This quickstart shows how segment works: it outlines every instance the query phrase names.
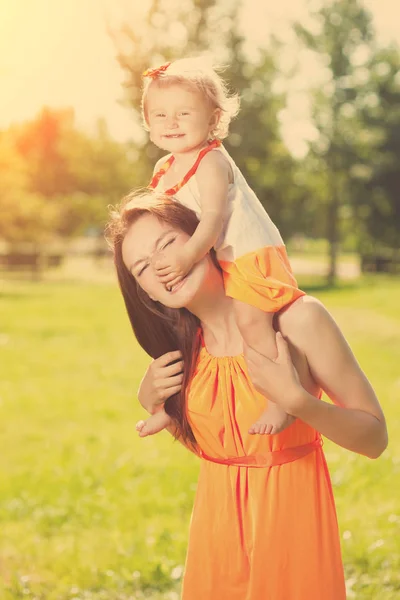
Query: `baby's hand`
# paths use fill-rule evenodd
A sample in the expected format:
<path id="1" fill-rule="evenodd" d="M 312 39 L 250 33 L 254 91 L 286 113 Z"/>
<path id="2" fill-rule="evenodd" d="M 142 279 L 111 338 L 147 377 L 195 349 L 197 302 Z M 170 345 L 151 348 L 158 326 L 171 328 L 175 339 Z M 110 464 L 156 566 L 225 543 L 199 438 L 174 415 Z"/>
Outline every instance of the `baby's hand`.
<path id="1" fill-rule="evenodd" d="M 154 260 L 154 265 L 157 274 L 160 280 L 163 284 L 167 284 L 172 287 L 174 285 L 180 282 L 188 273 L 194 265 L 193 259 L 184 248 L 180 248 L 179 252 L 173 252 L 169 251 L 168 255 L 162 252 L 157 255 Z"/>

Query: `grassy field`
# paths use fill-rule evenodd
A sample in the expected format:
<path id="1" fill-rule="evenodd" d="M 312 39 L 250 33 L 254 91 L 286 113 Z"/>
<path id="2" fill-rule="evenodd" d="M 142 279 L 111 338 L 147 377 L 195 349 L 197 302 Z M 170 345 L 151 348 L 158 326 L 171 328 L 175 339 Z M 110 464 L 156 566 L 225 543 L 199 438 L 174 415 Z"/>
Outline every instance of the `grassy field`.
<path id="1" fill-rule="evenodd" d="M 115 284 L 49 281 L 38 284 L 13 281 L 0 287 L 0 440 L 0 600 L 130 600 L 142 598 L 178 600 L 190 515 L 198 469 L 197 460 L 165 434 L 139 441 L 134 430 L 134 422 L 143 415 L 134 394 L 148 359 L 135 343 Z M 348 453 L 327 442 L 325 447 L 335 489 L 349 597 L 358 600 L 393 600 L 400 597 L 400 376 L 399 371 L 400 341 L 400 281 L 373 277 L 360 283 L 349 283 L 335 290 L 326 290 L 314 280 L 300 281 L 332 310 L 379 395 L 388 420 L 391 437 L 388 451 L 376 462 Z"/>

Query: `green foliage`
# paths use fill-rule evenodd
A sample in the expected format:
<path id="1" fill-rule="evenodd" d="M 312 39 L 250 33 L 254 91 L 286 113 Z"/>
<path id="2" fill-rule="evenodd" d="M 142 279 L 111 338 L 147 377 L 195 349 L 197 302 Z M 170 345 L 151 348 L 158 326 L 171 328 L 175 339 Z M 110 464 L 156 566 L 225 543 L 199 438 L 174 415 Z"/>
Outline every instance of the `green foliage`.
<path id="1" fill-rule="evenodd" d="M 29 168 L 27 163 L 19 153 L 12 135 L 3 133 L 0 137 L 0 210 L 1 215 L 0 224 L 0 237 L 12 242 L 21 241 L 33 242 L 45 240 L 55 221 L 55 214 L 51 207 L 47 206 L 43 195 L 30 189 Z"/>
<path id="2" fill-rule="evenodd" d="M 78 130 L 74 125 L 73 112 L 69 110 L 60 111 L 44 109 L 35 120 L 0 133 L 0 209 L 4 217 L 0 224 L 0 237 L 10 242 L 28 242 L 42 243 L 56 236 L 67 237 L 81 233 L 90 228 L 102 232 L 107 216 L 107 205 L 116 203 L 134 186 L 138 184 L 139 175 L 135 163 L 135 153 L 127 146 L 114 141 L 109 135 L 104 123 L 100 122 L 94 135 L 90 136 Z"/>
<path id="3" fill-rule="evenodd" d="M 176 600 L 185 557 L 189 521 L 198 472 L 198 460 L 164 433 L 141 441 L 133 429 L 136 421 L 144 416 L 136 399 L 136 390 L 148 359 L 135 343 L 116 284 L 48 282 L 39 286 L 15 283 L 4 286 L 0 296 L 2 323 L 0 333 L 0 440 L 3 451 L 0 458 L 0 597 L 5 600 L 29 599 L 52 600 Z M 395 600 L 399 592 L 400 552 L 399 540 L 400 508 L 396 486 L 400 465 L 398 362 L 400 331 L 398 305 L 399 281 L 373 277 L 362 283 L 352 283 L 330 291 L 320 291 L 317 296 L 332 310 L 377 392 L 388 419 L 391 446 L 377 462 L 351 454 L 328 442 L 324 445 L 334 486 L 350 600 Z"/>
<path id="4" fill-rule="evenodd" d="M 369 247 L 378 251 L 384 248 L 399 248 L 400 202 L 400 172 L 398 167 L 400 154 L 400 53 L 398 48 L 393 46 L 385 49 L 379 49 L 371 58 L 369 65 L 370 77 L 368 83 L 368 92 L 364 98 L 361 115 L 371 140 L 369 153 L 365 156 L 362 165 L 365 170 L 360 172 L 364 177 L 355 204 L 357 215 L 361 217 L 363 225 L 361 232 L 361 246 L 364 250 Z"/>
<path id="5" fill-rule="evenodd" d="M 281 47 L 275 39 L 249 54 L 239 20 L 240 0 L 228 3 L 223 0 L 152 0 L 142 20 L 131 25 L 127 23 L 112 33 L 117 49 L 117 57 L 126 74 L 125 88 L 134 123 L 141 124 L 140 102 L 143 70 L 167 60 L 206 53 L 226 66 L 223 75 L 232 89 L 241 95 L 241 111 L 232 125 L 226 146 L 287 242 L 295 235 L 328 239 L 331 259 L 330 282 L 334 282 L 337 253 L 341 246 L 362 251 L 385 252 L 398 245 L 400 183 L 398 166 L 400 151 L 400 99 L 399 76 L 400 56 L 398 47 L 378 48 L 370 16 L 361 0 L 332 0 L 321 2 L 314 12 L 314 25 L 308 29 L 297 23 L 295 28 L 304 45 L 318 56 L 325 78 L 317 90 L 312 90 L 313 120 L 319 135 L 305 159 L 295 161 L 282 141 L 279 118 L 287 100 L 284 93 L 278 93 L 276 83 L 281 76 L 279 62 Z M 29 242 L 42 245 L 53 239 L 102 231 L 107 215 L 107 205 L 116 204 L 130 189 L 147 186 L 155 162 L 162 153 L 148 141 L 145 131 L 142 139 L 130 144 L 119 144 L 111 138 L 104 123 L 100 121 L 93 135 L 80 131 L 75 125 L 73 111 L 44 108 L 33 120 L 0 133 L 0 238 L 12 243 Z"/>
<path id="6" fill-rule="evenodd" d="M 330 244 L 330 262 L 329 280 L 332 284 L 336 277 L 336 261 L 340 242 L 343 234 L 342 225 L 343 206 L 351 206 L 352 192 L 349 175 L 352 165 L 358 161 L 357 152 L 357 141 L 361 133 L 356 111 L 358 100 L 363 92 L 365 84 L 363 78 L 358 75 L 365 67 L 368 55 L 363 57 L 374 36 L 370 15 L 363 5 L 362 0 L 332 0 L 327 3 L 322 3 L 314 15 L 316 30 L 310 31 L 300 24 L 295 25 L 296 32 L 307 48 L 317 53 L 326 70 L 326 84 L 314 91 L 313 119 L 320 136 L 311 148 L 319 169 L 319 186 L 323 191 L 321 198 L 324 205 L 325 234 Z"/>
<path id="7" fill-rule="evenodd" d="M 307 47 L 318 53 L 327 74 L 326 83 L 314 93 L 314 122 L 319 132 L 319 138 L 312 146 L 313 164 L 308 158 L 305 163 L 312 167 L 314 174 L 309 169 L 310 180 L 320 192 L 323 210 L 321 215 L 325 224 L 325 234 L 330 243 L 331 268 L 329 279 L 333 282 L 336 270 L 336 257 L 340 242 L 352 236 L 354 244 L 361 250 L 398 247 L 398 229 L 400 221 L 399 193 L 400 187 L 398 164 L 400 152 L 400 115 L 399 108 L 400 90 L 398 76 L 400 57 L 398 48 L 377 49 L 371 17 L 361 0 L 332 0 L 322 4 L 315 14 L 317 32 L 307 30 L 297 23 L 296 31 Z"/>

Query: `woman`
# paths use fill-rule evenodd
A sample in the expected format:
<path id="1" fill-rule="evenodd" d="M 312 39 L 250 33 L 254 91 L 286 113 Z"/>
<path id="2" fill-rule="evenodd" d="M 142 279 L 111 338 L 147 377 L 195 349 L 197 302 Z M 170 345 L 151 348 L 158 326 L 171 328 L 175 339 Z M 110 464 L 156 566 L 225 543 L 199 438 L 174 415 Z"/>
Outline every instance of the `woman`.
<path id="1" fill-rule="evenodd" d="M 236 323 L 231 299 L 225 296 L 221 272 L 211 253 L 194 266 L 186 278 L 170 291 L 157 277 L 154 265 L 158 253 L 178 253 L 198 225 L 194 213 L 175 202 L 150 192 L 138 197 L 129 197 L 109 226 L 109 237 L 113 246 L 118 277 L 130 320 L 139 343 L 155 359 L 141 385 L 140 400 L 150 413 L 157 412 L 165 401 L 165 410 L 175 420 L 172 432 L 201 458 L 200 474 L 192 518 L 182 596 L 183 600 L 344 600 L 345 588 L 334 500 L 321 442 L 321 433 L 342 447 L 372 458 L 378 457 L 388 444 L 385 420 L 375 395 L 335 323 L 321 304 L 310 298 L 301 298 L 276 316 L 278 360 L 271 361 L 244 348 Z M 251 435 L 249 428 L 265 402 L 264 395 L 295 417 L 295 422 L 277 435 Z M 322 388 L 336 404 L 332 406 L 320 400 Z"/>

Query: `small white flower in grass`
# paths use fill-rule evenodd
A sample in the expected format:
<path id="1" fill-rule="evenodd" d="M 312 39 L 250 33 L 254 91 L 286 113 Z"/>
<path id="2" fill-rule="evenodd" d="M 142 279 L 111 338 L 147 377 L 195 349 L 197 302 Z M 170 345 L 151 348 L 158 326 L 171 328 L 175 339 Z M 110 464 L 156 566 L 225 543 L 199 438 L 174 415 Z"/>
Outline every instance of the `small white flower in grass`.
<path id="1" fill-rule="evenodd" d="M 343 536 L 342 536 L 344 540 L 347 540 L 351 538 L 352 536 L 352 535 L 351 531 L 347 530 L 345 532 L 344 530 Z"/>
<path id="2" fill-rule="evenodd" d="M 150 546 L 154 545 L 155 541 L 156 541 L 155 538 L 156 537 L 150 536 L 149 535 L 146 539 L 146 543 L 149 547 Z"/>
<path id="3" fill-rule="evenodd" d="M 109 577 L 113 577 L 115 573 L 113 573 L 115 572 L 111 570 L 107 570 L 106 573 L 107 576 Z"/>
<path id="4" fill-rule="evenodd" d="M 396 514 L 390 514 L 388 518 L 388 521 L 391 523 L 395 523 L 400 522 L 400 516 Z"/>
<path id="5" fill-rule="evenodd" d="M 350 578 L 345 581 L 346 593 L 346 597 L 349 598 L 354 598 L 357 596 L 356 595 L 353 589 L 352 589 L 355 583 L 357 582 L 357 578 L 353 577 L 351 578 Z"/>
<path id="6" fill-rule="evenodd" d="M 132 578 L 135 579 L 139 579 L 141 577 L 141 573 L 138 571 L 134 571 L 132 574 Z"/>
<path id="7" fill-rule="evenodd" d="M 378 539 L 369 546 L 369 551 L 371 551 L 375 550 L 375 549 L 383 546 L 385 542 L 384 541 L 383 539 Z"/>
<path id="8" fill-rule="evenodd" d="M 171 578 L 176 580 L 180 578 L 182 576 L 183 572 L 183 566 L 181 565 L 177 565 L 179 566 L 174 567 L 171 572 Z"/>
<path id="9" fill-rule="evenodd" d="M 72 588 L 71 586 L 70 593 L 73 594 L 78 594 L 80 592 L 80 588 L 77 586 L 73 586 Z"/>

